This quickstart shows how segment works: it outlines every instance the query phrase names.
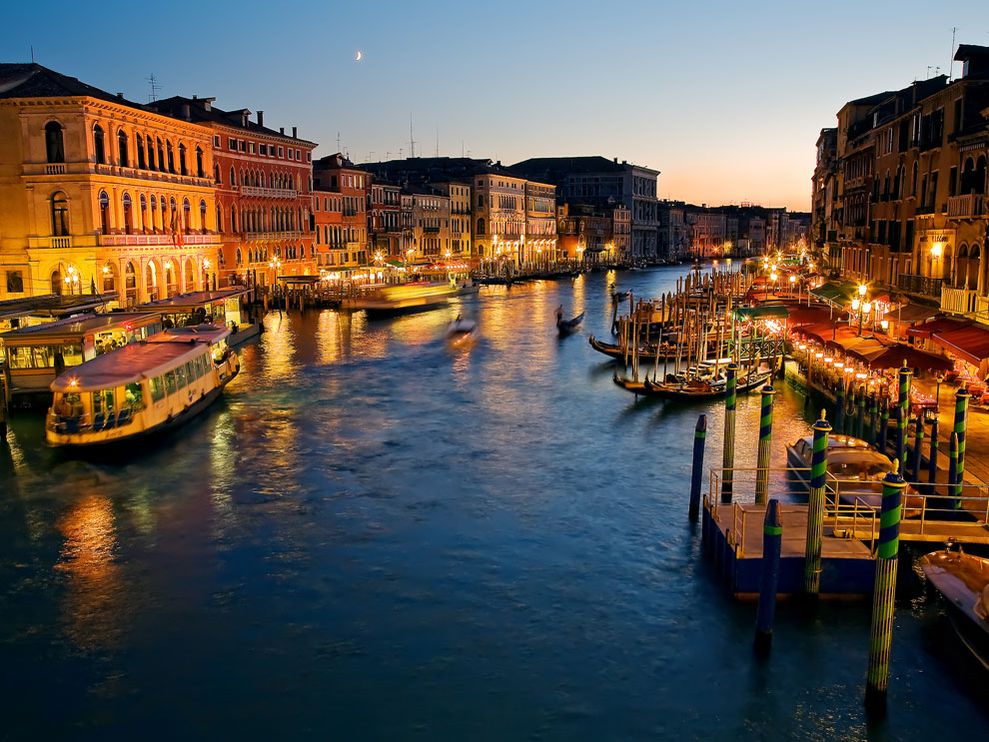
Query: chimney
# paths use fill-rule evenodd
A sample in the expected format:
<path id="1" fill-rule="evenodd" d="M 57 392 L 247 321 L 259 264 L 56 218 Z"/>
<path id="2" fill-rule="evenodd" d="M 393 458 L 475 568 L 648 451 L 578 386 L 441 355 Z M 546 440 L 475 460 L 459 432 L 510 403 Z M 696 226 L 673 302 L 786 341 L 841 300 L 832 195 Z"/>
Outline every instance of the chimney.
<path id="1" fill-rule="evenodd" d="M 241 124 L 242 128 L 247 128 L 248 122 L 248 113 L 246 109 L 241 113 Z"/>
<path id="2" fill-rule="evenodd" d="M 124 100 L 124 96 L 122 92 L 117 92 L 116 95 L 117 98 L 122 100 L 123 98 Z"/>
<path id="3" fill-rule="evenodd" d="M 198 98 L 197 94 L 193 94 L 192 96 L 192 100 L 197 100 Z"/>
<path id="4" fill-rule="evenodd" d="M 181 108 L 182 118 L 186 121 L 191 121 L 191 111 L 190 104 L 186 103 L 183 103 Z"/>
<path id="5" fill-rule="evenodd" d="M 257 110 L 257 122 L 258 126 L 263 126 L 264 124 L 264 114 L 263 110 L 259 110 L 258 112 Z"/>
<path id="6" fill-rule="evenodd" d="M 284 127 L 279 127 L 279 133 L 282 135 L 284 135 Z"/>
<path id="7" fill-rule="evenodd" d="M 613 161 L 616 165 L 618 162 L 618 158 L 614 156 Z"/>
<path id="8" fill-rule="evenodd" d="M 297 126 L 293 126 L 292 129 L 292 138 L 297 138 Z"/>

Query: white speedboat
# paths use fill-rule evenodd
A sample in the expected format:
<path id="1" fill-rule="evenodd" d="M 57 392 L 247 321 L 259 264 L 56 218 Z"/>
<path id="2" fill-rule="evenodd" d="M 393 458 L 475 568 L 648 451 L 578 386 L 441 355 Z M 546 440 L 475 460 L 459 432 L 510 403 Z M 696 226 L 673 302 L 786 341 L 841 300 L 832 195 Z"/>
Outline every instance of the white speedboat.
<path id="1" fill-rule="evenodd" d="M 168 330 L 81 364 L 51 383 L 54 399 L 46 420 L 46 441 L 54 447 L 96 447 L 119 443 L 173 429 L 202 412 L 219 397 L 226 385 L 239 372 L 239 360 L 236 353 L 226 346 L 226 337 L 231 333 L 228 327 L 208 325 Z"/>
<path id="2" fill-rule="evenodd" d="M 459 344 L 468 342 L 474 337 L 477 327 L 476 321 L 463 318 L 459 316 L 447 326 L 446 337 L 447 341 L 453 344 Z"/>
<path id="3" fill-rule="evenodd" d="M 948 614 L 959 638 L 985 668 L 989 671 L 989 559 L 964 553 L 960 550 L 949 549 L 925 554 L 918 562 L 929 582 L 944 599 L 948 606 Z"/>

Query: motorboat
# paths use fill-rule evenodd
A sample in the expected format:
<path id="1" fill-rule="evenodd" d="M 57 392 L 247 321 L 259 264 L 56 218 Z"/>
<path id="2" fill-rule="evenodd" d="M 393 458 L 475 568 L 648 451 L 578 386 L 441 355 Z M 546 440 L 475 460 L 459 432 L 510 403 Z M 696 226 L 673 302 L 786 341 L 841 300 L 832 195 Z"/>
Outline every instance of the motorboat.
<path id="1" fill-rule="evenodd" d="M 926 554 L 918 562 L 929 583 L 943 598 L 948 607 L 948 615 L 959 638 L 980 663 L 989 671 L 989 559 L 964 553 L 960 547 L 954 548 L 947 549 Z"/>
<path id="2" fill-rule="evenodd" d="M 828 462 L 828 481 L 826 487 L 832 493 L 836 492 L 840 502 L 849 505 L 862 505 L 874 509 L 880 509 L 882 497 L 882 481 L 895 465 L 890 458 L 877 450 L 864 440 L 846 435 L 829 435 L 827 456 Z M 800 438 L 786 447 L 788 472 L 791 480 L 809 488 L 813 449 L 813 433 Z M 903 506 L 904 518 L 919 514 L 924 505 L 922 497 L 909 486 L 905 491 Z"/>
<path id="3" fill-rule="evenodd" d="M 475 320 L 465 319 L 458 315 L 448 326 L 446 332 L 446 338 L 449 343 L 456 345 L 468 342 L 475 336 L 477 325 Z"/>
<path id="4" fill-rule="evenodd" d="M 412 283 L 385 287 L 353 304 L 352 309 L 364 309 L 370 318 L 387 317 L 432 310 L 446 305 L 450 299 L 458 294 L 458 287 L 449 283 Z"/>
<path id="5" fill-rule="evenodd" d="M 46 416 L 46 441 L 53 447 L 91 448 L 128 443 L 135 439 L 171 430 L 199 414 L 217 400 L 226 386 L 240 370 L 238 355 L 225 344 L 231 328 L 225 326 L 203 325 L 165 331 L 78 365 L 52 381 L 53 403 Z"/>

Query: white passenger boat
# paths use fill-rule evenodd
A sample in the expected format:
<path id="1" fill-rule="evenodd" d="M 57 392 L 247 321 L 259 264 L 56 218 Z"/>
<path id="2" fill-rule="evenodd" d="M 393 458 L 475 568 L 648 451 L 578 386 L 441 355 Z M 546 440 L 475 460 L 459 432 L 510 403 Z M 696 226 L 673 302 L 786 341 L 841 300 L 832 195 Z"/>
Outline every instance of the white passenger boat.
<path id="1" fill-rule="evenodd" d="M 170 329 L 82 364 L 57 378 L 50 386 L 55 396 L 46 420 L 46 439 L 50 445 L 58 447 L 93 447 L 122 442 L 175 428 L 203 411 L 220 396 L 224 387 L 239 372 L 239 358 L 225 343 L 230 329 L 222 326 L 202 325 L 195 327 Z"/>

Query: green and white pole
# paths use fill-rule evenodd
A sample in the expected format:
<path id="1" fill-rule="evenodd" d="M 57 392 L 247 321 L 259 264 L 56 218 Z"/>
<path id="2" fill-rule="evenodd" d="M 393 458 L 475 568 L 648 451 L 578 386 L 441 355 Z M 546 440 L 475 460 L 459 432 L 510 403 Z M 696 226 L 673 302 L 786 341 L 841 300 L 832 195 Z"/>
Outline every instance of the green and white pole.
<path id="1" fill-rule="evenodd" d="M 898 466 L 894 461 L 894 470 L 884 478 L 880 515 L 880 527 L 876 563 L 876 570 L 870 636 L 870 646 L 865 703 L 870 711 L 881 713 L 885 711 L 889 676 L 895 602 L 899 540 L 899 530 L 902 508 L 902 494 L 906 484 L 898 472 Z"/>
<path id="2" fill-rule="evenodd" d="M 856 437 L 863 439 L 865 434 L 866 406 L 866 394 L 864 386 L 860 386 L 857 397 L 858 407 L 858 412 L 856 422 Z"/>
<path id="3" fill-rule="evenodd" d="M 755 501 L 760 504 L 765 502 L 768 492 L 768 486 L 773 420 L 773 398 L 776 393 L 772 385 L 768 384 L 761 389 L 761 407 L 760 428 L 757 459 L 757 471 Z"/>
<path id="4" fill-rule="evenodd" d="M 955 407 L 953 431 L 957 436 L 957 460 L 955 477 L 951 482 L 951 493 L 954 499 L 954 507 L 960 510 L 962 503 L 966 441 L 966 435 L 968 404 L 970 395 L 966 388 L 960 388 L 955 396 Z"/>
<path id="5" fill-rule="evenodd" d="M 826 413 L 822 409 L 822 418 L 814 424 L 811 472 L 805 553 L 805 574 L 804 585 L 805 593 L 816 597 L 820 591 L 821 565 L 822 561 L 821 557 L 823 537 L 823 526 L 827 464 L 828 437 L 832 429 L 826 418 Z"/>
<path id="6" fill-rule="evenodd" d="M 868 434 L 868 441 L 870 444 L 874 444 L 877 438 L 876 433 L 876 428 L 878 424 L 878 406 L 876 394 L 869 394 L 869 411 Z"/>
<path id="7" fill-rule="evenodd" d="M 733 471 L 735 440 L 735 419 L 737 399 L 737 374 L 738 366 L 733 362 L 728 364 L 727 369 L 724 436 L 723 447 L 722 487 L 721 498 L 722 504 L 731 504 L 733 495 Z"/>
<path id="8" fill-rule="evenodd" d="M 898 371 L 899 388 L 898 395 L 899 414 L 898 419 L 898 457 L 900 461 L 900 472 L 905 471 L 906 457 L 909 414 L 909 400 L 912 376 L 912 372 L 904 360 L 903 365 Z"/>

